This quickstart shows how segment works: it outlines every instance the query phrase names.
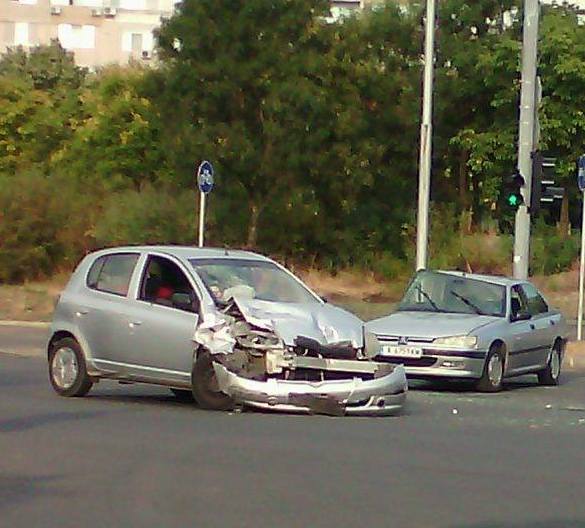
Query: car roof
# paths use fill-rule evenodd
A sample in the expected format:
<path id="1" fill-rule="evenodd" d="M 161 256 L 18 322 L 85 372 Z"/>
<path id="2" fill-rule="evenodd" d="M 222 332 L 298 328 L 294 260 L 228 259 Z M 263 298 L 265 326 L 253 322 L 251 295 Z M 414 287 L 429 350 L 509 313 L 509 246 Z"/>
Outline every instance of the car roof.
<path id="1" fill-rule="evenodd" d="M 202 248 L 190 246 L 168 245 L 144 245 L 142 246 L 121 246 L 108 248 L 94 253 L 95 256 L 113 253 L 142 251 L 140 252 L 154 252 L 163 253 L 177 257 L 184 260 L 198 259 L 219 258 L 231 259 L 235 258 L 242 259 L 272 262 L 269 258 L 259 254 L 247 251 L 227 248 Z"/>
<path id="2" fill-rule="evenodd" d="M 501 276 L 490 275 L 482 274 L 477 274 L 458 271 L 446 270 L 436 270 L 437 273 L 442 273 L 486 282 L 507 287 L 526 282 L 512 278 Z"/>

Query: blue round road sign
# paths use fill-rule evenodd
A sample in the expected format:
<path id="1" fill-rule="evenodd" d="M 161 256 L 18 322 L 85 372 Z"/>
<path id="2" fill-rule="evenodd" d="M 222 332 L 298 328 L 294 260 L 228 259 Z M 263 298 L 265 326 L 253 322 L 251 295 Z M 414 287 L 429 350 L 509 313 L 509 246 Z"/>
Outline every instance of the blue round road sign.
<path id="1" fill-rule="evenodd" d="M 585 155 L 581 155 L 578 160 L 578 184 L 580 191 L 585 191 Z"/>
<path id="2" fill-rule="evenodd" d="M 209 193 L 212 189 L 214 185 L 214 173 L 212 164 L 208 161 L 204 161 L 198 166 L 197 177 L 197 181 L 199 189 L 202 193 Z"/>

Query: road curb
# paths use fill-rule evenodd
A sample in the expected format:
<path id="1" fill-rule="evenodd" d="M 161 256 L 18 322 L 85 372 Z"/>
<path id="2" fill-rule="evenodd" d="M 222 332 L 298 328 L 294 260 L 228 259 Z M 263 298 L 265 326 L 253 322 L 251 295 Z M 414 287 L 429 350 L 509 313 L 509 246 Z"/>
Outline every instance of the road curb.
<path id="1" fill-rule="evenodd" d="M 17 327 L 40 328 L 47 328 L 50 326 L 50 322 L 30 321 L 3 320 L 0 320 L 0 327 Z"/>

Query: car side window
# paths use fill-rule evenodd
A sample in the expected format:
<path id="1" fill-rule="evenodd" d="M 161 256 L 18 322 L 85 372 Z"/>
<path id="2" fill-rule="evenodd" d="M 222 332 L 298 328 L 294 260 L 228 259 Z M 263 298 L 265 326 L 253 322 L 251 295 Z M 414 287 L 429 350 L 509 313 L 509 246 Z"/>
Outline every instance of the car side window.
<path id="1" fill-rule="evenodd" d="M 167 258 L 154 255 L 148 257 L 141 283 L 140 295 L 139 299 L 156 304 L 194 313 L 199 312 L 199 300 L 187 277 L 177 264 Z"/>
<path id="2" fill-rule="evenodd" d="M 520 286 L 517 285 L 512 287 L 511 292 L 511 313 L 512 319 L 516 319 L 519 313 L 528 313 L 528 309 L 525 297 L 522 292 Z"/>
<path id="3" fill-rule="evenodd" d="M 533 285 L 529 284 L 524 284 L 521 286 L 527 301 L 527 305 L 528 311 L 530 315 L 534 316 L 548 312 L 549 310 L 548 306 L 539 292 Z"/>
<path id="4" fill-rule="evenodd" d="M 93 289 L 122 296 L 127 296 L 131 277 L 139 257 L 139 254 L 126 254 L 115 254 L 102 256 L 96 260 L 90 269 L 87 278 L 87 286 Z"/>

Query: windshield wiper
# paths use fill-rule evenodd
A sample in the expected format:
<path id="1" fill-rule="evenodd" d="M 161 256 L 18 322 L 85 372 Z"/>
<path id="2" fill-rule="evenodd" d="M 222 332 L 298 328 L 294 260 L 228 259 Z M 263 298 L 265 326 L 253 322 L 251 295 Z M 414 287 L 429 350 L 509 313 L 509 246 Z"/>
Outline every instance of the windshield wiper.
<path id="1" fill-rule="evenodd" d="M 465 297 L 450 289 L 450 293 L 454 296 L 459 299 L 465 304 L 474 310 L 476 314 L 481 315 L 489 315 L 484 312 L 476 305 L 471 301 Z"/>
<path id="2" fill-rule="evenodd" d="M 420 285 L 417 285 L 415 289 L 422 294 L 432 307 L 435 311 L 440 312 L 445 311 L 440 309 L 437 305 L 431 298 L 429 294 L 425 291 L 424 291 Z"/>

